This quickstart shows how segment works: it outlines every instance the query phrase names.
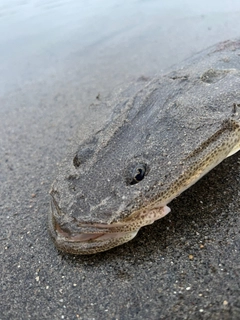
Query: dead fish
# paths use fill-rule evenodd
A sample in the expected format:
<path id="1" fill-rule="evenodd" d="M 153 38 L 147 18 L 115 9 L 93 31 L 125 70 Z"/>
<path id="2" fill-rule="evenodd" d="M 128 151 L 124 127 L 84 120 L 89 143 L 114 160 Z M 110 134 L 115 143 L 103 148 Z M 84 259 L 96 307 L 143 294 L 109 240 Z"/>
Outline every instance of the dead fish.
<path id="1" fill-rule="evenodd" d="M 115 107 L 107 125 L 79 145 L 74 155 L 60 166 L 59 173 L 50 191 L 51 201 L 49 220 L 50 233 L 58 249 L 75 254 L 91 254 L 107 250 L 131 240 L 142 226 L 146 226 L 163 217 L 170 212 L 169 203 L 227 157 L 240 150 L 240 40 L 224 42 L 203 51 L 158 78 L 133 82 L 128 87 L 107 100 Z"/>

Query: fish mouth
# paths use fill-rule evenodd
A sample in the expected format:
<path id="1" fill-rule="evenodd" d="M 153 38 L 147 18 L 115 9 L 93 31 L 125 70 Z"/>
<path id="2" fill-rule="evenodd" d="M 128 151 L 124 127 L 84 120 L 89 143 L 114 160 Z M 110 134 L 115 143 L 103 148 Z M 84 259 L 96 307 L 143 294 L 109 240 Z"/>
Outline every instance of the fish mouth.
<path id="1" fill-rule="evenodd" d="M 144 210 L 132 213 L 129 217 L 121 221 L 108 224 L 104 223 L 76 223 L 76 226 L 81 228 L 81 232 L 71 230 L 66 224 L 58 223 L 58 218 L 60 210 L 56 201 L 53 197 L 50 204 L 49 223 L 49 228 L 50 234 L 57 248 L 60 250 L 68 253 L 86 255 L 95 253 L 105 251 L 129 241 L 135 237 L 142 226 L 150 224 L 163 217 L 170 212 L 170 208 L 166 206 L 158 207 L 157 210 L 151 210 L 148 212 Z"/>

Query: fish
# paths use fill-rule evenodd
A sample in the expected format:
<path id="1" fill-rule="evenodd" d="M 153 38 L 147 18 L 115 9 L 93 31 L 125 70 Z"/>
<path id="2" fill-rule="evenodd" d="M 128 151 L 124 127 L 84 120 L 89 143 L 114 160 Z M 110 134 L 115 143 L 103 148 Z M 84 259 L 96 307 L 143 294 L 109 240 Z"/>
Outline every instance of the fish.
<path id="1" fill-rule="evenodd" d="M 99 105 L 108 103 L 114 108 L 107 122 L 102 128 L 79 143 L 74 152 L 59 165 L 59 172 L 50 190 L 50 206 L 48 222 L 50 234 L 57 248 L 61 251 L 73 254 L 87 255 L 105 251 L 127 242 L 134 238 L 141 227 L 151 224 L 170 213 L 169 203 L 225 159 L 240 150 L 240 40 L 229 40 L 218 44 L 196 54 L 157 77 L 150 79 L 143 77 L 131 82 L 128 86 L 117 88 L 115 92 L 103 101 L 98 101 Z"/>

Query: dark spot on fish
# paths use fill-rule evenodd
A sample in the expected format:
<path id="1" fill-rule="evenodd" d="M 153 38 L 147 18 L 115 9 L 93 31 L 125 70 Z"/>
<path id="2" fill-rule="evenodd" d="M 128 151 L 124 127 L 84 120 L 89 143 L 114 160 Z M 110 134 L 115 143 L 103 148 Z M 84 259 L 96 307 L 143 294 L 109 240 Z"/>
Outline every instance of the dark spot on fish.
<path id="1" fill-rule="evenodd" d="M 220 80 L 226 76 L 230 71 L 231 70 L 221 70 L 209 69 L 201 75 L 200 80 L 204 82 L 209 84 L 214 83 Z"/>

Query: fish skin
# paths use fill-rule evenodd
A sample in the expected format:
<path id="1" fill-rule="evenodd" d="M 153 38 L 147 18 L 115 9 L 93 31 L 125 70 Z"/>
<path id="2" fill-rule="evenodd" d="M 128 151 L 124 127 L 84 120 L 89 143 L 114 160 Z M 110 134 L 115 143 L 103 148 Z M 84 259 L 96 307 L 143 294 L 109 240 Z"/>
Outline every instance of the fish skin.
<path id="1" fill-rule="evenodd" d="M 100 231 L 108 233 L 108 226 L 112 224 L 131 220 L 134 213 L 141 210 L 162 197 L 162 207 L 167 204 L 166 190 L 172 187 L 181 176 L 187 172 L 193 163 L 208 153 L 213 154 L 214 149 L 221 143 L 232 137 L 238 139 L 238 135 L 234 136 L 230 128 L 238 128 L 240 121 L 240 40 L 233 40 L 220 43 L 199 53 L 180 64 L 171 68 L 169 72 L 151 80 L 141 79 L 132 83 L 125 89 L 120 88 L 99 105 L 107 103 L 115 106 L 112 114 L 107 124 L 95 134 L 79 144 L 75 153 L 63 161 L 59 168 L 59 174 L 54 183 L 50 192 L 55 209 L 50 211 L 50 230 L 57 246 L 59 233 L 54 226 L 58 225 L 67 234 L 71 235 L 86 234 L 85 239 L 89 239 L 87 235 L 96 232 L 94 225 L 101 224 L 106 227 Z M 135 184 L 131 185 L 132 174 L 134 170 L 144 164 L 146 168 L 144 179 Z M 240 148 L 238 140 L 234 152 Z M 229 149 L 223 158 L 231 154 Z M 225 128 L 223 134 L 217 134 Z M 73 253 L 82 253 L 80 249 Z"/>

